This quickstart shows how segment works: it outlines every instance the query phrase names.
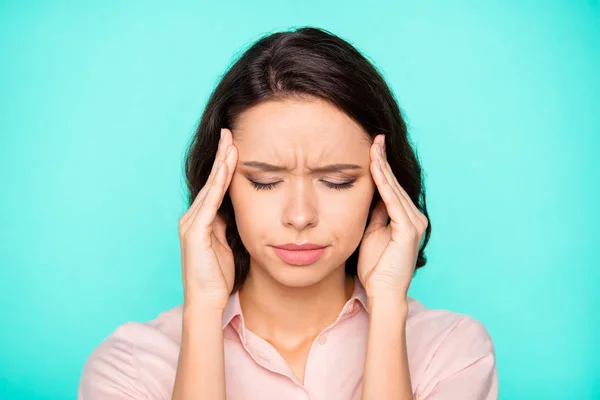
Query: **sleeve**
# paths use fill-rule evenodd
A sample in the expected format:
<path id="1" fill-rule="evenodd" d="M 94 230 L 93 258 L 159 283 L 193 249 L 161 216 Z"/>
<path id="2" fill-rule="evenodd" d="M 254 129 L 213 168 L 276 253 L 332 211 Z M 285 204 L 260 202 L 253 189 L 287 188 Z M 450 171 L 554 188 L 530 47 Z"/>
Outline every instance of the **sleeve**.
<path id="1" fill-rule="evenodd" d="M 452 328 L 435 353 L 427 368 L 427 379 L 430 383 L 428 392 L 417 398 L 417 400 L 452 400 L 456 399 L 475 400 L 498 400 L 498 381 L 495 357 L 495 350 L 490 336 L 484 325 L 470 317 L 464 315 Z"/>
<path id="2" fill-rule="evenodd" d="M 99 345 L 90 356 L 86 362 L 82 372 L 78 390 L 78 400 L 119 400 L 148 399 L 144 386 L 137 373 L 134 363 L 131 344 L 116 336 L 110 336 Z"/>

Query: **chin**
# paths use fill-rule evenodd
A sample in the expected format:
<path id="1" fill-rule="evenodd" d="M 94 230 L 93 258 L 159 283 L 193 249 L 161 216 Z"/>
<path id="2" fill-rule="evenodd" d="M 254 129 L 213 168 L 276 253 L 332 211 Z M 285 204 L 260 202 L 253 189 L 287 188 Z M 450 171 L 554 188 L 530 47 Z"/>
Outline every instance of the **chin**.
<path id="1" fill-rule="evenodd" d="M 277 284 L 285 287 L 296 288 L 310 287 L 319 283 L 335 272 L 339 266 L 344 264 L 343 262 L 337 263 L 332 260 L 338 257 L 332 257 L 331 253 L 327 252 L 318 260 L 310 264 L 302 265 L 296 265 L 288 263 L 273 254 L 270 248 L 267 253 L 262 255 L 266 261 L 261 262 L 256 259 L 253 260 L 254 268 L 260 268 L 261 272 L 258 274 L 269 278 Z"/>
<path id="2" fill-rule="evenodd" d="M 275 271 L 266 271 L 269 276 L 283 286 L 300 288 L 301 287 L 306 287 L 314 285 L 323 280 L 327 276 L 329 271 L 324 270 L 315 264 L 311 265 L 299 266 L 284 264 L 282 265 L 278 265 Z"/>

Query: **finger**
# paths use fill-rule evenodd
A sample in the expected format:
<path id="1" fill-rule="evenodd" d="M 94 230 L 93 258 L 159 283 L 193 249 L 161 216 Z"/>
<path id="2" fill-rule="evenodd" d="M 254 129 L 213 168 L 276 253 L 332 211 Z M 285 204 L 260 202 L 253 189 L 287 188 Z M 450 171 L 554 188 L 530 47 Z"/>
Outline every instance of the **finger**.
<path id="1" fill-rule="evenodd" d="M 220 197 L 218 201 L 217 211 L 221 203 L 224 195 L 230 183 L 237 164 L 237 149 L 233 144 L 232 132 L 228 128 L 223 128 L 222 131 L 223 136 L 222 137 L 223 146 L 221 151 L 225 154 L 219 157 L 220 162 L 219 167 L 221 169 L 225 168 L 227 172 L 224 178 L 225 178 L 224 182 L 217 182 L 217 179 L 220 179 L 220 172 L 216 171 L 215 172 L 212 177 L 207 183 L 209 187 L 209 191 L 207 191 L 206 197 L 208 197 L 211 192 L 218 187 L 220 188 Z"/>
<path id="2" fill-rule="evenodd" d="M 391 168 L 387 162 L 382 155 L 379 159 L 384 174 L 389 183 L 393 190 L 396 197 L 397 197 L 405 211 L 411 222 L 415 227 L 420 226 L 420 222 L 406 199 L 401 193 L 399 188 L 400 186 L 391 169 Z"/>
<path id="3" fill-rule="evenodd" d="M 229 148 L 228 152 L 225 157 L 225 161 L 228 167 L 228 174 L 226 180 L 226 191 L 229 186 L 231 182 L 232 178 L 237 166 L 238 156 L 238 151 L 235 145 L 231 144 Z"/>
<path id="4" fill-rule="evenodd" d="M 418 208 L 412 200 L 401 184 L 400 185 L 396 177 L 394 180 L 396 187 L 400 193 L 406 200 L 416 216 L 417 216 L 424 226 L 426 227 L 428 223 L 428 219 Z M 387 160 L 387 155 L 385 143 L 385 138 L 383 135 L 381 143 L 383 146 L 383 155 L 389 169 L 393 173 L 392 169 Z"/>
<path id="5" fill-rule="evenodd" d="M 223 162 L 227 165 L 227 176 L 225 177 L 225 181 L 223 193 L 221 200 L 227 191 L 232 179 L 237 163 L 237 148 L 232 145 L 230 146 Z M 213 236 L 222 246 L 229 247 L 226 237 L 226 223 L 222 216 L 218 214 L 219 203 L 216 214 L 212 223 Z"/>
<path id="6" fill-rule="evenodd" d="M 227 173 L 227 166 L 225 162 L 220 162 L 215 173 L 215 178 L 198 210 L 193 218 L 191 229 L 202 231 L 210 231 L 218 209 L 220 206 L 224 192 L 225 180 Z"/>
<path id="7" fill-rule="evenodd" d="M 207 179 L 207 185 L 211 184 L 214 178 L 216 170 L 216 165 L 219 160 L 224 160 L 227 149 L 228 151 L 228 146 L 232 144 L 232 140 L 231 133 L 227 128 L 221 128 L 221 137 L 218 148 L 212 168 L 208 178 Z"/>
<path id="8" fill-rule="evenodd" d="M 225 178 L 225 192 L 222 193 L 224 195 L 231 180 L 235 167 L 237 160 L 232 160 L 233 157 L 237 155 L 236 148 L 232 145 L 230 145 L 227 152 L 222 160 L 220 160 L 220 165 L 221 169 L 226 164 L 228 168 L 228 172 Z M 207 183 L 208 190 L 212 190 L 212 187 L 217 184 L 216 179 L 218 173 L 216 170 L 215 174 L 215 178 L 208 185 Z M 201 208 L 200 204 L 193 212 L 192 217 L 192 221 Z M 208 195 L 208 191 L 205 192 L 204 199 Z M 205 201 L 202 198 L 202 202 L 201 204 Z"/>
<path id="9" fill-rule="evenodd" d="M 393 177 L 393 172 L 391 172 L 391 168 L 387 162 L 387 159 L 385 149 L 385 139 L 383 135 L 379 135 L 378 142 L 379 148 L 382 149 L 382 154 L 379 154 L 377 151 L 375 155 L 382 159 L 383 163 L 382 162 L 382 167 L 384 167 L 384 171 L 385 171 L 385 167 L 389 168 L 389 170 Z M 391 179 L 390 182 L 394 188 L 398 195 L 399 193 L 398 187 L 400 186 L 394 176 L 394 179 Z M 388 174 L 385 175 L 389 178 Z"/>
<path id="10" fill-rule="evenodd" d="M 381 159 L 383 171 L 397 195 L 400 196 L 401 194 L 400 189 L 400 185 L 394 175 L 390 165 L 387 161 L 385 150 L 382 149 L 382 154 L 379 153 L 376 148 L 375 157 Z M 379 149 L 382 147 L 385 147 L 385 140 L 382 134 L 377 139 L 377 145 L 380 146 Z"/>
<path id="11" fill-rule="evenodd" d="M 385 202 L 387 212 L 391 219 L 391 223 L 397 224 L 404 228 L 410 227 L 407 225 L 412 225 L 411 221 L 407 213 L 398 196 L 385 175 L 382 167 L 379 165 L 378 158 L 371 163 L 371 172 L 373 176 L 379 192 L 383 201 Z"/>
<path id="12" fill-rule="evenodd" d="M 385 140 L 383 135 L 377 135 L 374 141 L 373 146 L 371 153 L 372 159 L 376 161 L 379 160 L 379 164 L 376 163 L 376 166 L 379 165 L 381 171 L 392 190 L 394 194 L 401 203 L 402 201 L 400 194 L 397 187 L 398 186 L 397 182 L 389 165 L 385 159 L 380 152 L 381 147 Z"/>
<path id="13" fill-rule="evenodd" d="M 393 177 L 393 185 L 401 196 L 405 199 L 410 209 L 417 218 L 423 223 L 426 218 L 420 211 L 416 206 L 408 194 L 404 189 L 395 176 L 388 161 L 387 157 L 387 153 L 385 149 L 385 141 L 384 137 L 382 141 L 383 149 L 383 158 L 385 161 L 384 166 L 388 169 L 390 173 Z"/>
<path id="14" fill-rule="evenodd" d="M 222 135 L 220 140 L 215 158 L 208 178 L 206 182 L 197 195 L 195 199 L 192 204 L 182 218 L 182 223 L 186 228 L 190 221 L 194 219 L 196 213 L 199 206 L 202 202 L 213 181 L 219 161 L 224 157 L 223 153 L 227 150 L 227 129 L 223 128 L 221 130 Z"/>
<path id="15" fill-rule="evenodd" d="M 383 152 L 383 155 L 379 155 L 380 159 L 382 162 L 383 171 L 386 177 L 393 187 L 413 225 L 419 229 L 419 233 L 423 229 L 424 221 L 420 217 L 421 213 L 414 205 L 414 204 L 406 192 L 399 183 L 392 170 L 387 160 L 385 152 Z M 384 143 L 382 138 L 380 145 Z"/>
<path id="16" fill-rule="evenodd" d="M 408 194 L 400 184 L 398 184 L 398 188 L 401 194 L 406 200 L 409 206 L 413 211 L 414 215 L 417 217 L 420 222 L 424 230 L 427 225 L 427 217 L 423 214 L 421 212 L 416 206 Z"/>

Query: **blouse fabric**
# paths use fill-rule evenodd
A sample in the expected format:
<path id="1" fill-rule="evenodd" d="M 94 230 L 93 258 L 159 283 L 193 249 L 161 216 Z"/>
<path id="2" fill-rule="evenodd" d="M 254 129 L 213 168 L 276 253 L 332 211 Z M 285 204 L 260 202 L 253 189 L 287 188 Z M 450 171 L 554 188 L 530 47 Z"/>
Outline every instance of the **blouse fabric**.
<path id="1" fill-rule="evenodd" d="M 245 327 L 238 292 L 232 293 L 223 315 L 224 356 L 227 400 L 360 400 L 366 350 L 369 318 L 366 291 L 356 276 L 354 290 L 335 322 L 320 332 L 312 344 L 306 363 L 303 385 L 297 380 L 287 363 L 272 345 Z M 408 315 L 406 323 L 406 336 L 410 375 L 415 400 L 490 400 L 498 398 L 498 382 L 494 347 L 490 336 L 483 324 L 472 317 L 445 310 L 429 309 L 413 298 L 408 296 Z M 161 313 L 153 320 L 146 322 L 129 322 L 120 326 L 95 349 L 85 363 L 80 380 L 78 394 L 78 400 L 171 399 L 176 373 L 182 330 L 182 304 Z"/>

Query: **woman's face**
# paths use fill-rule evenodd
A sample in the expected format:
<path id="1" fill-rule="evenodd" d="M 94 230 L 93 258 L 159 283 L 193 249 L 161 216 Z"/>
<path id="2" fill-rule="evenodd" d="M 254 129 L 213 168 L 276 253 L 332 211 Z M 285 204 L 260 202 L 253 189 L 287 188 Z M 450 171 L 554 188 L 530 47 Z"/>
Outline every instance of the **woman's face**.
<path id="1" fill-rule="evenodd" d="M 273 279 L 286 286 L 308 286 L 320 281 L 339 268 L 343 268 L 346 260 L 361 242 L 375 188 L 369 167 L 370 161 L 369 151 L 372 140 L 360 126 L 331 104 L 322 100 L 294 100 L 264 102 L 252 108 L 240 116 L 233 130 L 233 144 L 238 148 L 238 163 L 229 188 L 240 238 L 251 256 L 250 270 L 259 268 Z M 278 256 L 273 246 L 288 244 L 314 243 L 325 247 L 319 259 L 309 264 L 301 265 L 287 262 Z M 335 164 L 349 164 L 338 169 L 313 170 Z M 281 167 L 270 171 L 266 164 Z"/>

